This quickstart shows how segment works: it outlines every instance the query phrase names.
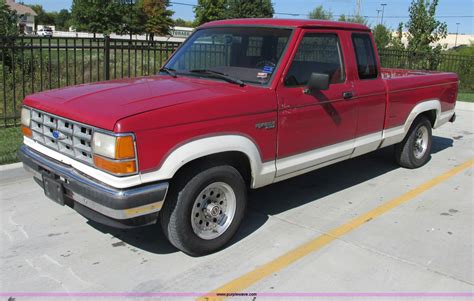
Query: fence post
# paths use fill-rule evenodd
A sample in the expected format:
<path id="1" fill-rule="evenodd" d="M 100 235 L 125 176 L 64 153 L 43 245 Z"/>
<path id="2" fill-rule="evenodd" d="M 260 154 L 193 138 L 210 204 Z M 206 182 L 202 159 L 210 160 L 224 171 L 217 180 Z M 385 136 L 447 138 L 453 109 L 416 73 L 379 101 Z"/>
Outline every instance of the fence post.
<path id="1" fill-rule="evenodd" d="M 104 78 L 105 80 L 109 80 L 110 78 L 110 37 L 107 35 L 105 35 L 104 38 Z"/>

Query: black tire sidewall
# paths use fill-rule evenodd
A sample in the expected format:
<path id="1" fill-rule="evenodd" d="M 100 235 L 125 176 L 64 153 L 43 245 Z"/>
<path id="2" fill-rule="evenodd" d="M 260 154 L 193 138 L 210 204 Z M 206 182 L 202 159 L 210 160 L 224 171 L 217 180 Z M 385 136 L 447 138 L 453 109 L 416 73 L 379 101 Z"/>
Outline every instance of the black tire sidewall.
<path id="1" fill-rule="evenodd" d="M 193 177 L 184 185 L 182 189 L 176 192 L 174 208 L 170 211 L 169 222 L 165 231 L 169 231 L 167 235 L 173 245 L 191 255 L 204 255 L 218 250 L 224 246 L 234 235 L 238 229 L 245 212 L 246 206 L 247 192 L 244 180 L 238 171 L 234 168 L 230 166 L 218 166 L 206 170 L 199 173 Z M 228 184 L 232 189 L 236 198 L 236 211 L 233 219 L 227 230 L 218 237 L 211 240 L 206 240 L 199 237 L 194 233 L 191 223 L 191 214 L 194 203 L 200 192 L 209 185 L 216 182 L 222 182 Z"/>
<path id="2" fill-rule="evenodd" d="M 432 130 L 430 121 L 426 118 L 423 117 L 418 119 L 412 130 L 406 143 L 408 143 L 407 148 L 410 161 L 411 165 L 415 168 L 425 165 L 428 161 L 431 154 L 432 138 Z M 428 138 L 427 147 L 423 156 L 419 159 L 415 157 L 415 151 L 414 147 L 417 131 L 422 127 L 426 127 L 428 134 Z"/>

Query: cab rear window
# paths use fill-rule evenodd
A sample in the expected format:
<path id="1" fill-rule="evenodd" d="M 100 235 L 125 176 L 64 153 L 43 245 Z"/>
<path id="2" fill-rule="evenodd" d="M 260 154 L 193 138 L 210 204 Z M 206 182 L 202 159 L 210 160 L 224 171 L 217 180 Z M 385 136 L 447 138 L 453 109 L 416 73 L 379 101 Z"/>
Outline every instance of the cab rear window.
<path id="1" fill-rule="evenodd" d="M 378 77 L 378 72 L 376 60 L 373 46 L 371 37 L 367 34 L 352 34 L 352 40 L 357 62 L 357 66 L 359 79 L 363 80 L 370 79 L 374 79 Z"/>

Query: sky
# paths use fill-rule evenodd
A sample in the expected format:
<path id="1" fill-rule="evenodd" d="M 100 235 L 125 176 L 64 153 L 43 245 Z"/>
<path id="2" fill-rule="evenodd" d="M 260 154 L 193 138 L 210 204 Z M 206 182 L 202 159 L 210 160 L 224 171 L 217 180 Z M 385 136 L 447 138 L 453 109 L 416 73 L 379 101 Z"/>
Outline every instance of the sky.
<path id="1" fill-rule="evenodd" d="M 334 15 L 347 14 L 354 14 L 357 0 L 316 0 L 312 1 L 304 0 L 272 0 L 276 13 L 283 13 L 302 14 L 298 16 L 290 16 L 282 14 L 276 14 L 275 17 L 280 18 L 306 18 L 307 13 L 315 7 L 322 4 L 327 9 L 331 10 Z M 436 13 L 441 21 L 445 21 L 448 25 L 448 32 L 452 33 L 456 33 L 458 25 L 455 23 L 459 23 L 459 34 L 474 34 L 474 0 L 441 0 Z M 381 4 L 385 2 L 384 23 L 395 31 L 399 22 L 407 22 L 408 10 L 411 0 L 361 0 L 361 15 L 369 16 L 369 24 L 373 25 L 377 24 L 377 10 L 382 8 Z M 72 0 L 22 0 L 26 4 L 41 4 L 48 11 L 57 11 L 64 8 L 70 9 Z M 194 14 L 191 6 L 186 5 L 172 4 L 171 9 L 175 12 L 173 18 L 181 18 L 187 20 L 194 20 Z M 190 4 L 196 4 L 198 0 L 172 0 L 171 2 Z M 444 16 L 457 16 L 447 18 Z M 378 20 L 380 21 L 381 11 Z"/>

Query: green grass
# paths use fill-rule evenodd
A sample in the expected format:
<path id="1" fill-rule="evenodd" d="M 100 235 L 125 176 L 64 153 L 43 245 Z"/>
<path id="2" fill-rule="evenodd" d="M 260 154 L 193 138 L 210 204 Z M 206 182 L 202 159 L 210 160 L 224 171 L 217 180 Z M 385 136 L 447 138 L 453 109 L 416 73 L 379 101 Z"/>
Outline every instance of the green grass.
<path id="1" fill-rule="evenodd" d="M 458 101 L 471 102 L 473 102 L 474 104 L 474 92 L 460 92 L 458 96 Z"/>
<path id="2" fill-rule="evenodd" d="M 21 131 L 19 127 L 12 127 L 8 128 L 0 128 L 0 165 L 12 163 L 20 161 L 19 160 L 16 154 L 18 150 L 22 143 L 22 135 Z"/>

